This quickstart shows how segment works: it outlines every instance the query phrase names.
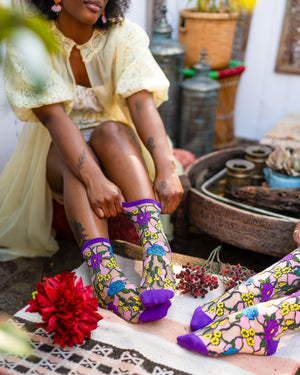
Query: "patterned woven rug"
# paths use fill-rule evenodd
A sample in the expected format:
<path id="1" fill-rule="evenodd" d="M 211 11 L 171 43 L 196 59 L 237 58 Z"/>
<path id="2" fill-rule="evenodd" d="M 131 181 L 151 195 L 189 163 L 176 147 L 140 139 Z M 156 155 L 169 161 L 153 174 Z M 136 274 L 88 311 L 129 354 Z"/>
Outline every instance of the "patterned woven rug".
<path id="1" fill-rule="evenodd" d="M 300 375 L 300 332 L 284 335 L 279 345 L 279 350 L 272 356 L 267 357 L 238 354 L 216 358 L 207 357 L 189 351 L 178 346 L 176 337 L 189 332 L 189 324 L 193 312 L 198 305 L 216 297 L 222 293 L 224 289 L 220 288 L 210 292 L 205 299 L 195 299 L 188 295 L 176 295 L 167 316 L 162 320 L 155 322 L 135 325 L 127 323 L 109 311 L 103 310 L 99 313 L 105 318 L 100 321 L 97 329 L 92 332 L 92 337 L 81 346 L 63 349 L 57 345 L 53 345 L 51 336 L 46 333 L 43 329 L 35 327 L 34 323 L 40 321 L 39 315 L 25 312 L 26 306 L 15 315 L 21 325 L 25 325 L 29 331 L 34 347 L 34 351 L 32 357 L 18 358 L 8 355 L 0 355 L 0 374 L 10 375 L 27 374 L 34 375 L 43 374 L 47 375 L 56 374 L 78 375 L 82 374 L 97 375 L 101 374 L 144 375 L 179 375 L 183 374 L 206 375 L 270 375 L 274 374 L 287 375 Z M 128 276 L 132 281 L 138 283 L 141 272 L 141 261 L 134 260 L 117 256 L 117 261 Z M 77 276 L 81 276 L 85 285 L 89 282 L 88 271 L 84 263 L 76 271 Z M 175 269 L 177 273 L 180 268 Z"/>

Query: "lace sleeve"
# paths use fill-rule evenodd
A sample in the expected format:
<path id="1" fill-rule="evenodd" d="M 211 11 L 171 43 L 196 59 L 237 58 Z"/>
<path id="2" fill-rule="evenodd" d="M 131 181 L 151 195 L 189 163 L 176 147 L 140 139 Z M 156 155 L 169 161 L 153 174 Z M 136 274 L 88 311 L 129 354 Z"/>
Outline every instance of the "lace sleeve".
<path id="1" fill-rule="evenodd" d="M 46 85 L 42 91 L 37 91 L 32 84 L 32 78 L 28 72 L 25 65 L 21 54 L 12 42 L 8 42 L 6 48 L 6 53 L 4 67 L 4 84 L 7 98 L 13 110 L 19 119 L 23 121 L 36 122 L 37 120 L 31 108 L 36 108 L 43 105 L 64 102 L 68 113 L 68 107 L 74 98 L 74 93 L 72 87 L 67 83 L 63 81 L 62 77 L 58 75 L 52 67 L 52 63 L 49 55 L 48 62 L 45 68 Z"/>
<path id="2" fill-rule="evenodd" d="M 134 93 L 142 90 L 146 90 L 153 93 L 154 101 L 157 107 L 168 98 L 168 94 L 169 82 L 161 69 L 153 57 L 149 49 L 149 39 L 144 30 L 137 25 L 127 20 L 126 20 L 120 30 L 120 35 L 121 41 L 118 41 L 117 48 L 117 56 L 116 93 L 120 95 L 124 98 L 128 97 Z"/>

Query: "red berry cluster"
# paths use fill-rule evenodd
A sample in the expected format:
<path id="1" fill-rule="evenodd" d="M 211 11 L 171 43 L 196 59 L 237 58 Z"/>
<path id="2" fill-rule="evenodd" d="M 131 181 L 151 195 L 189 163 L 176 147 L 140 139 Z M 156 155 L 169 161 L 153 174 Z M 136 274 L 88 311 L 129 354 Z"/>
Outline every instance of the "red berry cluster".
<path id="1" fill-rule="evenodd" d="M 226 264 L 228 265 L 223 265 L 223 267 L 221 271 L 223 278 L 223 283 L 226 291 L 240 284 L 245 281 L 250 277 L 254 275 L 256 273 L 252 270 L 250 270 L 245 267 L 241 266 L 240 264 L 234 265 Z"/>
<path id="2" fill-rule="evenodd" d="M 178 274 L 176 274 L 176 278 L 180 280 L 176 288 L 181 291 L 182 294 L 190 293 L 195 298 L 199 297 L 204 298 L 208 291 L 218 288 L 219 284 L 218 283 L 218 277 L 207 274 L 205 268 L 197 266 L 193 267 L 188 263 L 182 266 L 182 271 Z"/>

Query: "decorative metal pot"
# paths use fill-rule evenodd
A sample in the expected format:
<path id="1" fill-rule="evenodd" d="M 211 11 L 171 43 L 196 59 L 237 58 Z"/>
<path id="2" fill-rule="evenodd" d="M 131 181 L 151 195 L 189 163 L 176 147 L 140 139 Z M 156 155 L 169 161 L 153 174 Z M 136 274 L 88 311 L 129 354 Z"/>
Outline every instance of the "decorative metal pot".
<path id="1" fill-rule="evenodd" d="M 167 133 L 173 142 L 174 146 L 178 146 L 178 123 L 180 115 L 180 109 L 181 87 L 183 76 L 184 59 L 185 49 L 181 43 L 171 39 L 173 28 L 168 23 L 166 17 L 167 10 L 166 6 L 163 6 L 162 11 L 163 15 L 161 19 L 154 28 L 153 35 L 150 44 L 150 49 L 154 57 L 166 75 L 170 82 L 169 95 L 169 100 L 162 104 L 158 109 L 165 126 Z"/>
<path id="2" fill-rule="evenodd" d="M 179 146 L 190 151 L 199 157 L 212 151 L 216 117 L 216 110 L 218 102 L 218 92 L 221 84 L 209 77 L 209 73 L 211 69 L 210 65 L 206 61 L 206 51 L 203 50 L 199 63 L 194 66 L 195 73 L 194 77 L 184 80 L 182 86 L 182 93 L 181 114 Z"/>

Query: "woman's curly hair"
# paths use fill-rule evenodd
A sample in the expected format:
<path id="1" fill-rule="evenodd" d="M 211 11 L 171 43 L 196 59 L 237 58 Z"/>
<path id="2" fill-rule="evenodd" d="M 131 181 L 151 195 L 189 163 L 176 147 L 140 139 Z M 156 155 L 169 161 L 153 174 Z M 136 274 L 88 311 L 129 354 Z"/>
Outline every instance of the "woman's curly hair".
<path id="1" fill-rule="evenodd" d="M 128 9 L 130 4 L 130 0 L 109 0 L 105 8 L 105 15 L 107 20 L 106 24 L 102 22 L 102 17 L 100 17 L 95 24 L 95 27 L 102 29 L 107 29 L 114 25 L 122 23 L 125 14 Z M 54 4 L 54 0 L 30 0 L 30 2 L 36 6 L 41 12 L 43 14 L 49 19 L 56 19 L 58 15 L 57 13 L 52 11 L 51 8 Z"/>

